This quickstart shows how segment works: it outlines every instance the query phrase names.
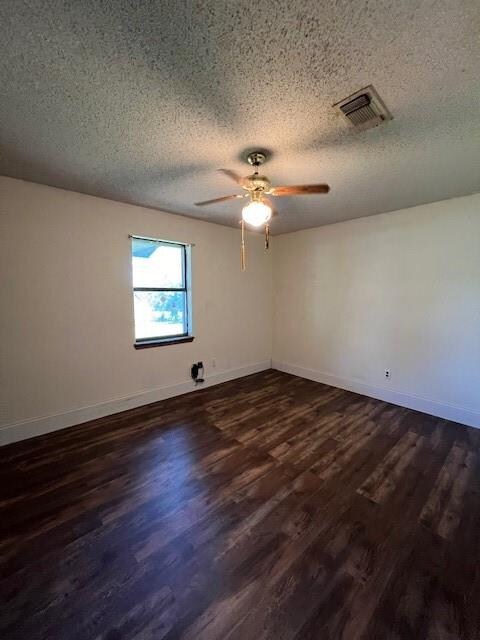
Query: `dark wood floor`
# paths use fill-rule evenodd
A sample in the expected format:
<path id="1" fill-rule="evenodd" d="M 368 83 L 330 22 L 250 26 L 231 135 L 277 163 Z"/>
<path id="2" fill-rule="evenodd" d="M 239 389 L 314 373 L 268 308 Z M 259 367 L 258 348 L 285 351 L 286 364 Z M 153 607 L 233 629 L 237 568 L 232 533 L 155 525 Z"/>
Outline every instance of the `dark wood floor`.
<path id="1" fill-rule="evenodd" d="M 472 640 L 480 638 L 480 431 L 274 371 L 269 371 L 1 449 L 0 636 L 6 640 L 76 640 L 177 639 L 202 640 L 319 639 Z"/>

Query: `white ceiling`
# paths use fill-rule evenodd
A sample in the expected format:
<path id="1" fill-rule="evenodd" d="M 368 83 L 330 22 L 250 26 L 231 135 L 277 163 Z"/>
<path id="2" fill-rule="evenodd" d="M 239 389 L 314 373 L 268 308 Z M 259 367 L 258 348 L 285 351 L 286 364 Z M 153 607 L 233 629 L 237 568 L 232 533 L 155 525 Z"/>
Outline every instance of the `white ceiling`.
<path id="1" fill-rule="evenodd" d="M 237 187 L 215 169 L 225 167 L 247 174 L 250 169 L 239 160 L 246 149 L 268 148 L 273 156 L 263 170 L 275 184 L 329 182 L 331 194 L 276 199 L 280 215 L 275 218 L 272 231 L 279 233 L 382 212 L 480 191 L 480 5 L 477 0 L 363 0 L 353 1 L 283 0 L 257 2 L 228 0 L 114 2 L 43 0 L 0 0 L 0 173 L 88 193 L 234 225 L 239 221 L 240 201 L 198 209 L 192 202 L 236 192 Z M 336 115 L 331 105 L 372 82 L 395 118 L 379 128 L 358 134 Z"/>

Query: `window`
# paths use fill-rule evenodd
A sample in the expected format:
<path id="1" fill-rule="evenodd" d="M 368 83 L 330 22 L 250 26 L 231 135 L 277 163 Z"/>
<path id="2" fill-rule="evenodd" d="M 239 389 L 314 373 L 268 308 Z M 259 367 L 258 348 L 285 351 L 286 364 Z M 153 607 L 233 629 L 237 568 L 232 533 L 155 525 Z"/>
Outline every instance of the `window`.
<path id="1" fill-rule="evenodd" d="M 135 347 L 151 346 L 193 340 L 190 329 L 191 323 L 189 281 L 189 268 L 190 246 L 183 244 L 137 237 L 132 237 L 132 266 L 134 299 Z"/>

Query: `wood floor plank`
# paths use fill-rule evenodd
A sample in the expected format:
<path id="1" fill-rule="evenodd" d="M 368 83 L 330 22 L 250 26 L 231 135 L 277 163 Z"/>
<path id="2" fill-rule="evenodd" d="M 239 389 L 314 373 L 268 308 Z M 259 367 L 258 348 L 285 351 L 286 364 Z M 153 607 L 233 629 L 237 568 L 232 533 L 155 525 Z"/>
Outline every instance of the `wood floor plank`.
<path id="1" fill-rule="evenodd" d="M 394 490 L 397 483 L 401 482 L 405 471 L 415 456 L 419 455 L 425 439 L 421 436 L 412 432 L 408 431 L 391 449 L 383 462 L 379 465 L 373 473 L 358 490 L 359 493 L 376 502 L 382 502 L 388 499 L 389 494 Z"/>
<path id="2" fill-rule="evenodd" d="M 16 640 L 368 640 L 377 639 L 480 640 L 480 431 L 283 373 L 270 370 L 0 449 L 0 637 Z"/>
<path id="3" fill-rule="evenodd" d="M 452 448 L 439 476 L 436 484 L 420 515 L 420 521 L 443 538 L 453 538 L 459 523 L 464 505 L 464 497 L 470 483 L 470 478 L 474 471 L 475 467 L 476 452 L 470 451 L 455 444 Z"/>

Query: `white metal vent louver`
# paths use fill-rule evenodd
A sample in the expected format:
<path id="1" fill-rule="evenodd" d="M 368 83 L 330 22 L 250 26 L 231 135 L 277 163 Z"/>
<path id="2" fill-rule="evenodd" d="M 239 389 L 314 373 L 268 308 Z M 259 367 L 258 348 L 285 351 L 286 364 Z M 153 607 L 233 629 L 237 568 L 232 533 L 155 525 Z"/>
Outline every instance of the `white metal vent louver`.
<path id="1" fill-rule="evenodd" d="M 392 116 L 371 84 L 353 94 L 345 99 L 333 105 L 357 130 L 365 130 L 377 126 L 383 122 L 392 119 Z"/>

